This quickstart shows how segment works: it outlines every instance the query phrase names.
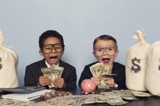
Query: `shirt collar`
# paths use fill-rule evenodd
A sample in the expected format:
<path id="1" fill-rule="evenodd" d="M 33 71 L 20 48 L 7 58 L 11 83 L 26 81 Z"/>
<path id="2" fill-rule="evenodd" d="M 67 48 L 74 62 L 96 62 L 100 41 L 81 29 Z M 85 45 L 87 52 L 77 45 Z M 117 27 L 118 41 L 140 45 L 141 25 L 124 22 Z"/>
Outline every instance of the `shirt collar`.
<path id="1" fill-rule="evenodd" d="M 51 65 L 47 63 L 49 62 L 45 61 L 45 63 L 48 68 L 52 66 Z M 59 66 L 59 63 L 56 65 L 54 66 Z"/>

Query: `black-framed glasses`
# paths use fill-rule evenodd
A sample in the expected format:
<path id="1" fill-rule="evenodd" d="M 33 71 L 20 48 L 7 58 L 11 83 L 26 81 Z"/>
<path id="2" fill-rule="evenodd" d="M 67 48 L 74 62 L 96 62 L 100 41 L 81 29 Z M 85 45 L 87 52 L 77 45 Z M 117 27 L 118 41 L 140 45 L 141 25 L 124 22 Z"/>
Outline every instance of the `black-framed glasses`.
<path id="1" fill-rule="evenodd" d="M 104 51 L 108 53 L 110 55 L 112 55 L 116 53 L 116 49 L 113 47 L 106 47 L 102 48 L 95 48 L 95 50 L 94 50 L 97 55 L 103 55 L 104 53 Z"/>
<path id="2" fill-rule="evenodd" d="M 48 54 L 52 52 L 60 53 L 63 52 L 64 48 L 64 47 L 65 46 L 60 43 L 55 43 L 57 44 L 52 44 L 44 45 L 43 48 L 43 53 Z M 54 50 L 54 51 L 53 52 L 53 50 Z"/>

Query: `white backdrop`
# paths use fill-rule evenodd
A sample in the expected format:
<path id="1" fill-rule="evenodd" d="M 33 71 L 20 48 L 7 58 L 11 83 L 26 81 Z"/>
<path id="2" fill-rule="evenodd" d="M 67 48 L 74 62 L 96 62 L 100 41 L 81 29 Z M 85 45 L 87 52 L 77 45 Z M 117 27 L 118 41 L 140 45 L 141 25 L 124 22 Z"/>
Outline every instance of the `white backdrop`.
<path id="1" fill-rule="evenodd" d="M 19 75 L 20 85 L 23 86 L 24 82 L 24 74 L 26 65 L 27 65 L 43 58 L 38 53 L 39 49 L 38 44 L 38 39 L 41 33 L 49 29 L 56 30 L 64 36 L 65 46 L 66 46 L 64 55 L 63 55 L 62 59 L 76 67 L 77 71 L 78 80 L 81 73 L 85 65 L 95 61 L 95 59 L 92 53 L 92 43 L 95 38 L 100 35 L 104 34 L 108 34 L 112 35 L 117 39 L 120 51 L 119 55 L 115 61 L 125 64 L 126 53 L 129 47 L 137 43 L 132 37 L 134 32 L 142 26 L 147 37 L 147 42 L 152 43 L 160 39 L 159 32 L 160 34 L 160 20 L 159 22 L 160 16 L 159 12 L 160 8 L 160 0 L 0 0 L 0 27 L 2 30 L 5 37 L 4 45 L 13 46 L 13 50 L 19 55 L 19 60 L 18 71 Z"/>

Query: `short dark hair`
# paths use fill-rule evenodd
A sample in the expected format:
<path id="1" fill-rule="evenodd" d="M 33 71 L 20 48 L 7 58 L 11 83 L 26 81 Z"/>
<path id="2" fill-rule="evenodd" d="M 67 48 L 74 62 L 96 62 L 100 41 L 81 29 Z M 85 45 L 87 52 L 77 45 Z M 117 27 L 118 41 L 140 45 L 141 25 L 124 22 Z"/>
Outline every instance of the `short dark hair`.
<path id="1" fill-rule="evenodd" d="M 110 35 L 101 35 L 95 39 L 93 43 L 93 48 L 94 50 L 95 43 L 99 40 L 111 40 L 115 43 L 116 49 L 118 49 L 117 40 L 113 37 Z"/>
<path id="2" fill-rule="evenodd" d="M 39 38 L 39 47 L 42 51 L 43 47 L 44 40 L 50 37 L 55 37 L 60 40 L 61 43 L 64 49 L 64 43 L 63 36 L 61 34 L 54 30 L 48 30 L 44 32 L 43 32 Z"/>

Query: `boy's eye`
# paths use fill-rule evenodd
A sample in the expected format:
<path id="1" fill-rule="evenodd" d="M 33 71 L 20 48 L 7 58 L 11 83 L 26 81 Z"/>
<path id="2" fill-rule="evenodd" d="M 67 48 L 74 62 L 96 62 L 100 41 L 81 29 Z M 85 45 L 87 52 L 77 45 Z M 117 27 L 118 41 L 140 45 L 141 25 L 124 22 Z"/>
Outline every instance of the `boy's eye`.
<path id="1" fill-rule="evenodd" d="M 114 49 L 112 48 L 108 48 L 109 51 L 112 51 Z"/>
<path id="2" fill-rule="evenodd" d="M 61 47 L 59 46 L 54 47 L 57 49 L 61 49 Z"/>
<path id="3" fill-rule="evenodd" d="M 44 47 L 44 49 L 51 49 L 53 47 L 51 46 L 48 46 Z"/>
<path id="4" fill-rule="evenodd" d="M 103 51 L 103 48 L 98 48 L 100 49 L 96 49 L 99 51 Z"/>
<path id="5" fill-rule="evenodd" d="M 48 48 L 45 49 L 52 49 L 48 47 Z"/>

